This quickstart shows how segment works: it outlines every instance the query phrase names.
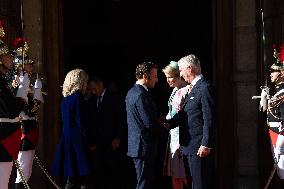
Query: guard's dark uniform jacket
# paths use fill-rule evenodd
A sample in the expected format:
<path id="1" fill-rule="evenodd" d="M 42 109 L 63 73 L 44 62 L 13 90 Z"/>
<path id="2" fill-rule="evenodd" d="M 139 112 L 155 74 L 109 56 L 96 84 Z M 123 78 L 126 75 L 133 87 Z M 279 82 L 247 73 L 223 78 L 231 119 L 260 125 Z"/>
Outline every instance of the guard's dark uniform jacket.
<path id="1" fill-rule="evenodd" d="M 0 162 L 9 162 L 13 159 L 17 159 L 17 157 L 19 150 L 21 139 L 21 131 L 20 127 L 21 127 L 19 120 L 19 115 L 25 104 L 25 101 L 22 99 L 14 96 L 8 85 L 4 74 L 0 73 Z"/>
<path id="2" fill-rule="evenodd" d="M 284 82 L 280 82 L 282 83 L 276 84 L 276 92 L 274 96 L 271 99 L 268 104 L 267 116 L 267 120 L 269 128 L 274 132 L 278 134 L 284 135 L 284 125 L 283 121 L 284 115 Z"/>
<path id="3" fill-rule="evenodd" d="M 23 151 L 34 150 L 37 144 L 39 136 L 38 120 L 37 117 L 38 112 L 41 102 L 41 101 L 34 99 L 32 94 L 29 94 L 28 97 L 28 102 L 21 113 L 22 123 L 22 135 L 21 139 L 22 139 L 20 151 Z"/>

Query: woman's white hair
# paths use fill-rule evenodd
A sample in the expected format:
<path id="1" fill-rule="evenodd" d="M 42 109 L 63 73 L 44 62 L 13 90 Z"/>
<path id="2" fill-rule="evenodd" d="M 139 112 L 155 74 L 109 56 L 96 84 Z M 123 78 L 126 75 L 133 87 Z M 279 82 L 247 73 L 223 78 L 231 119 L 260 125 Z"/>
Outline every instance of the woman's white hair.
<path id="1" fill-rule="evenodd" d="M 201 71 L 200 61 L 199 60 L 195 55 L 191 54 L 189 55 L 184 57 L 179 60 L 178 63 L 179 67 L 189 67 L 190 65 L 198 71 Z"/>
<path id="2" fill-rule="evenodd" d="M 88 81 L 88 76 L 86 72 L 80 69 L 76 69 L 69 71 L 66 76 L 63 84 L 63 88 L 62 93 L 64 97 L 66 97 L 73 94 L 74 93 L 79 90 L 82 90 L 83 86 L 84 83 Z"/>

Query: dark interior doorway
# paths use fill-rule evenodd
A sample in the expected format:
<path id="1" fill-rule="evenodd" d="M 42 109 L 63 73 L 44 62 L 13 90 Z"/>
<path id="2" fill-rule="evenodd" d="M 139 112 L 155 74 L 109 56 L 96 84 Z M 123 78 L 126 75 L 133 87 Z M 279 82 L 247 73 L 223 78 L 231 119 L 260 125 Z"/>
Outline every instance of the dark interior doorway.
<path id="1" fill-rule="evenodd" d="M 193 0 L 183 1 L 163 1 L 159 0 L 153 1 L 147 0 L 141 1 L 119 0 L 69 1 L 63 0 L 64 59 L 64 69 L 65 73 L 74 68 L 79 67 L 88 71 L 90 75 L 98 74 L 108 80 L 114 81 L 123 95 L 131 86 L 135 82 L 134 72 L 136 65 L 143 61 L 154 61 L 161 69 L 172 60 L 176 60 L 190 53 L 196 54 L 200 58 L 203 69 L 203 73 L 207 78 L 212 79 L 212 7 L 211 1 L 202 2 Z M 161 88 L 168 88 L 164 77 L 161 73 L 160 82 L 156 88 L 160 91 Z"/>
<path id="2" fill-rule="evenodd" d="M 63 0 L 64 61 L 64 73 L 78 67 L 87 71 L 91 76 L 98 75 L 109 81 L 113 81 L 117 86 L 122 98 L 124 99 L 127 91 L 135 83 L 135 78 L 134 73 L 136 65 L 144 61 L 152 61 L 158 65 L 161 69 L 165 66 L 172 60 L 178 60 L 182 57 L 192 53 L 198 56 L 201 62 L 203 75 L 211 81 L 213 78 L 213 34 L 212 1 L 203 2 L 194 0 L 180 1 L 145 0 L 141 1 L 121 0 L 109 0 L 77 1 Z M 166 115 L 168 109 L 167 102 L 171 89 L 169 89 L 164 76 L 162 72 L 159 72 L 159 82 L 153 91 L 154 96 L 157 102 L 160 114 Z M 169 185 L 161 187 L 167 189 Z"/>

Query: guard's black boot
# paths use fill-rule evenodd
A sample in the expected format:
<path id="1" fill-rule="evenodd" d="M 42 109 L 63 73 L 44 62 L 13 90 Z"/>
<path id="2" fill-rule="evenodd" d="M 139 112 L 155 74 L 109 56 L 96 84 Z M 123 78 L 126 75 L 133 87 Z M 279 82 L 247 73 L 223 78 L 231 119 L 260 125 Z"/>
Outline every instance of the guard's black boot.
<path id="1" fill-rule="evenodd" d="M 15 183 L 15 184 L 14 187 L 15 185 L 14 189 L 25 189 L 24 185 L 21 181 L 20 183 Z"/>

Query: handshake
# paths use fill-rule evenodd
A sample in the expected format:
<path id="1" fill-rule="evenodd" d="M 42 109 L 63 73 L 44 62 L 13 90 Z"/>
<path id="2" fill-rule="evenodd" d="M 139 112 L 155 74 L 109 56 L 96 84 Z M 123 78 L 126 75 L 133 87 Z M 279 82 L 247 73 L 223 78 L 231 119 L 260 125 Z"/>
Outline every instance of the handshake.
<path id="1" fill-rule="evenodd" d="M 170 130 L 171 126 L 168 122 L 166 118 L 167 117 L 161 116 L 160 116 L 158 120 L 159 124 L 163 126 L 166 130 Z"/>

